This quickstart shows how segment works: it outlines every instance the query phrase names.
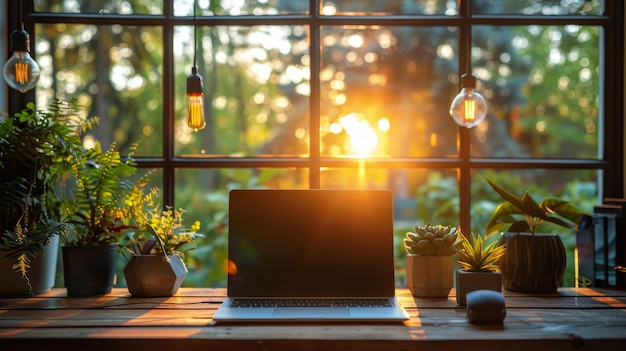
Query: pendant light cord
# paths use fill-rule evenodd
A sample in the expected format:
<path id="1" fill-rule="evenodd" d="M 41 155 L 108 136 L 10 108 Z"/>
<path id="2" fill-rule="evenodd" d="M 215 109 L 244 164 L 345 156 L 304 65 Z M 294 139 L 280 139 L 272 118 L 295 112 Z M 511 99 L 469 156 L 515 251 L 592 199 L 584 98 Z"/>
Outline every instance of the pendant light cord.
<path id="1" fill-rule="evenodd" d="M 467 55 L 465 65 L 466 70 L 466 74 L 471 75 L 472 73 L 472 66 L 471 62 L 472 58 L 472 27 L 471 23 L 472 15 L 472 0 L 467 0 L 467 4 L 464 4 L 465 8 L 464 7 L 465 13 L 465 24 L 467 32 L 466 39 L 466 47 L 467 45 L 466 51 Z"/>
<path id="2" fill-rule="evenodd" d="M 21 29 L 24 29 L 23 14 L 23 0 L 20 0 L 20 11 L 19 15 L 21 27 Z"/>
<path id="3" fill-rule="evenodd" d="M 195 69 L 196 65 L 197 47 L 197 36 L 196 17 L 196 0 L 194 0 L 193 13 L 193 19 L 194 39 L 194 51 L 193 66 Z"/>

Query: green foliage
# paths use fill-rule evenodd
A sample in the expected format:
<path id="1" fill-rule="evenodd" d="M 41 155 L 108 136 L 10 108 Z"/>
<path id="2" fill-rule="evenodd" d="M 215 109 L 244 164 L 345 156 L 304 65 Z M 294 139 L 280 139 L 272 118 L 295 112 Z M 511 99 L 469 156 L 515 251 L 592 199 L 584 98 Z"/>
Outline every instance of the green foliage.
<path id="1" fill-rule="evenodd" d="M 182 256 L 185 251 L 189 250 L 188 245 L 194 242 L 200 229 L 200 221 L 196 221 L 189 227 L 183 226 L 183 209 L 174 210 L 170 205 L 163 209 L 153 201 L 153 197 L 157 192 L 158 188 L 153 188 L 146 194 L 141 186 L 135 186 L 133 191 L 126 198 L 126 202 L 130 207 L 132 220 L 137 231 L 130 231 L 128 235 L 130 250 L 134 255 L 145 255 L 155 253 L 162 255 L 167 259 L 168 255 L 178 254 Z"/>
<path id="2" fill-rule="evenodd" d="M 576 230 L 579 222 L 586 213 L 580 210 L 566 201 L 552 198 L 547 198 L 538 203 L 527 191 L 520 197 L 506 190 L 487 179 L 488 184 L 505 200 L 495 210 L 485 229 L 487 236 L 497 233 L 505 229 L 510 232 L 529 232 L 534 234 L 539 226 L 545 222 L 549 222 L 555 225 Z"/>
<path id="3" fill-rule="evenodd" d="M 431 256 L 443 256 L 452 255 L 456 253 L 462 241 L 458 232 L 457 227 L 438 225 L 414 226 L 415 232 L 407 232 L 404 242 L 407 253 L 411 254 Z"/>
<path id="4" fill-rule="evenodd" d="M 50 112 L 36 111 L 34 103 L 28 103 L 26 108 L 0 123 L 0 250 L 8 251 L 7 258 L 15 260 L 14 269 L 26 278 L 31 259 L 41 254 L 53 235 L 66 233 L 72 227 L 61 222 L 55 216 L 54 209 L 56 202 L 56 196 L 53 185 L 59 179 L 69 173 L 68 159 L 80 143 L 79 135 L 81 131 L 80 124 L 75 124 L 76 114 L 75 101 L 65 102 L 56 101 L 49 106 Z"/>
<path id="5" fill-rule="evenodd" d="M 137 144 L 132 145 L 129 156 L 122 159 L 114 141 L 106 150 L 102 149 L 100 142 L 96 142 L 93 148 L 80 150 L 73 155 L 73 172 L 74 180 L 71 184 L 72 195 L 64 200 L 63 205 L 64 219 L 75 226 L 75 231 L 61 238 L 64 245 L 73 246 L 80 246 L 110 243 L 117 243 L 123 231 L 129 227 L 125 224 L 131 215 L 130 206 L 125 201 L 128 194 L 134 190 L 134 184 L 130 179 L 136 172 L 136 164 L 132 157 Z"/>
<path id="6" fill-rule="evenodd" d="M 463 235 L 460 235 L 463 241 L 462 248 L 457 252 L 459 259 L 457 262 L 464 270 L 477 272 L 484 271 L 501 271 L 497 261 L 504 255 L 506 249 L 504 245 L 498 245 L 498 242 L 491 242 L 487 246 L 481 235 L 472 233 L 469 238 Z"/>
<path id="7" fill-rule="evenodd" d="M 424 218 L 441 223 L 455 223 L 459 221 L 458 207 L 459 209 L 458 182 L 455 177 L 446 177 L 440 172 L 429 172 L 427 180 L 423 184 L 418 187 L 416 197 L 418 199 L 417 210 L 417 218 Z"/>

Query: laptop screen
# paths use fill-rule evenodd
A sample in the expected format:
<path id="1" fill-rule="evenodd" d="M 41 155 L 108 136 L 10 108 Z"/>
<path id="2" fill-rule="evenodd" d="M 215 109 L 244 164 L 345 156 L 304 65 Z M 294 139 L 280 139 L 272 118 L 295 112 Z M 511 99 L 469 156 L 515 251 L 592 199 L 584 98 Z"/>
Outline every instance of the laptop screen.
<path id="1" fill-rule="evenodd" d="M 394 274 L 392 194 L 389 190 L 234 190 L 230 192 L 229 213 L 229 240 L 228 249 L 229 259 L 228 296 L 235 297 L 389 297 L 395 294 Z"/>

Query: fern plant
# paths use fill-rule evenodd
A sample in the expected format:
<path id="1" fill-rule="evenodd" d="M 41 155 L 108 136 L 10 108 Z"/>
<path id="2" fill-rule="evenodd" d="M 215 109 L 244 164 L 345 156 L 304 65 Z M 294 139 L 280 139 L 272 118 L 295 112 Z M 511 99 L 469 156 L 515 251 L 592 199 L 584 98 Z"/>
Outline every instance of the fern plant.
<path id="1" fill-rule="evenodd" d="M 72 154 L 80 148 L 80 137 L 84 124 L 78 116 L 78 107 L 75 101 L 55 101 L 49 107 L 49 111 L 36 111 L 34 103 L 28 103 L 25 109 L 7 118 L 0 123 L 0 249 L 6 252 L 5 257 L 14 260 L 13 268 L 26 279 L 31 260 L 41 254 L 53 235 L 65 233 L 71 229 L 70 225 L 61 221 L 56 210 L 57 199 L 54 187 L 58 180 L 70 172 L 70 159 Z"/>
<path id="2" fill-rule="evenodd" d="M 492 271 L 499 272 L 500 268 L 498 264 L 499 259 L 503 256 L 506 250 L 505 245 L 499 245 L 495 241 L 490 244 L 485 246 L 485 243 L 481 235 L 472 233 L 470 238 L 463 235 L 459 235 L 462 237 L 462 244 L 461 248 L 457 253 L 459 259 L 457 262 L 463 270 L 475 272 L 479 272 Z"/>
<path id="3" fill-rule="evenodd" d="M 72 169 L 73 181 L 67 182 L 64 186 L 67 191 L 62 210 L 66 221 L 74 226 L 76 230 L 60 238 L 65 246 L 82 246 L 117 243 L 121 237 L 123 230 L 130 228 L 126 223 L 131 214 L 130 207 L 125 201 L 125 196 L 133 190 L 134 184 L 131 178 L 137 170 L 133 155 L 138 143 L 131 145 L 128 157 L 122 158 L 115 142 L 111 143 L 107 149 L 103 149 L 100 142 L 96 142 L 93 148 L 83 149 L 73 155 L 73 165 Z"/>

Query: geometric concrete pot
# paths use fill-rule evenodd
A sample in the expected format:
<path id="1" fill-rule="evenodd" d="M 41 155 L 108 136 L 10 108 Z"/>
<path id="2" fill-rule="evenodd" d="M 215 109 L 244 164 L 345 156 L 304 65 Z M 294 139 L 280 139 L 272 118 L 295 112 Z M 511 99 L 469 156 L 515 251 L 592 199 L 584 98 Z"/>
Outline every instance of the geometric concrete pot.
<path id="1" fill-rule="evenodd" d="M 180 256 L 176 255 L 169 256 L 169 264 L 162 255 L 151 255 L 133 255 L 124 268 L 124 274 L 129 292 L 134 296 L 139 297 L 153 297 L 170 296 L 174 295 L 182 284 L 188 272 L 188 271 Z"/>

